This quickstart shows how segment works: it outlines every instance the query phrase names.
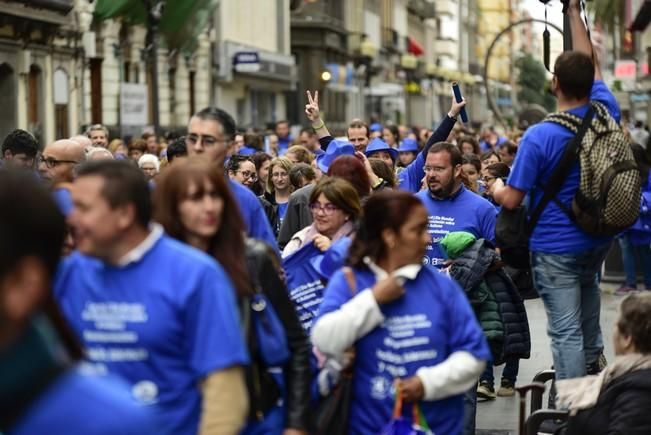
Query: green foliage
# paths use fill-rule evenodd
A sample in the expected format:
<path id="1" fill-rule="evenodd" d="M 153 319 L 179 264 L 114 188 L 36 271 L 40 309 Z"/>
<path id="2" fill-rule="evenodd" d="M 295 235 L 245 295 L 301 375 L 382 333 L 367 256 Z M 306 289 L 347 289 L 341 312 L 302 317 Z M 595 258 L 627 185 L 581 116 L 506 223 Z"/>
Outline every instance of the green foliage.
<path id="1" fill-rule="evenodd" d="M 548 86 L 548 82 L 546 76 L 546 71 L 542 63 L 530 54 L 530 53 L 526 53 L 516 60 L 516 67 L 519 72 L 517 83 L 519 88 L 518 99 L 521 104 L 537 104 L 543 106 L 549 111 L 554 111 L 556 102 L 554 97 L 547 92 Z"/>
<path id="2" fill-rule="evenodd" d="M 620 0 L 595 0 L 586 3 L 587 7 L 591 14 L 593 14 L 595 22 L 601 24 L 606 32 L 611 33 L 616 30 L 617 23 L 623 23 L 624 13 L 624 1 Z"/>

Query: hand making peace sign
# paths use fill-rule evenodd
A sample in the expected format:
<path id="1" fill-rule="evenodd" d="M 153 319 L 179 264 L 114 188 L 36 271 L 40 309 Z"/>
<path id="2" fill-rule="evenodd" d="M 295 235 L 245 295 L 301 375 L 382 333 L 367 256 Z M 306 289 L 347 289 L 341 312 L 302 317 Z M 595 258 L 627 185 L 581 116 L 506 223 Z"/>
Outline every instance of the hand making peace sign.
<path id="1" fill-rule="evenodd" d="M 308 90 L 305 92 L 307 93 L 308 103 L 305 107 L 305 112 L 308 119 L 313 123 L 320 119 L 319 98 L 318 100 L 319 95 L 318 91 L 314 91 L 314 95 Z"/>

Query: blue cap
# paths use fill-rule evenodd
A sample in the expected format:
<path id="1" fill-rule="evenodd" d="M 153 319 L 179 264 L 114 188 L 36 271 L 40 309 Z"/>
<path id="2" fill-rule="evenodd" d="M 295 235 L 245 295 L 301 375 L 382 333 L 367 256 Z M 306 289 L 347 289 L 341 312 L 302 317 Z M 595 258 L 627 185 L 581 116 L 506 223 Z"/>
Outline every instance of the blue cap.
<path id="1" fill-rule="evenodd" d="M 381 124 L 379 123 L 372 123 L 369 127 L 369 131 L 371 132 L 375 132 L 382 131 L 383 128 Z"/>
<path id="2" fill-rule="evenodd" d="M 315 270 L 325 279 L 329 279 L 339 268 L 343 267 L 348 254 L 349 248 L 352 243 L 352 239 L 348 237 L 343 237 L 333 243 L 330 247 L 324 254 L 313 257 L 310 261 Z"/>
<path id="3" fill-rule="evenodd" d="M 385 142 L 379 138 L 374 138 L 370 142 L 366 148 L 365 155 L 368 157 L 372 157 L 372 153 L 373 154 L 380 151 L 384 151 L 389 153 L 391 157 L 395 162 L 398 156 L 398 152 L 396 149 L 392 148 Z"/>
<path id="4" fill-rule="evenodd" d="M 246 146 L 241 147 L 237 154 L 241 155 L 246 156 L 254 154 L 257 150 L 253 148 L 249 147 L 245 145 Z"/>
<path id="5" fill-rule="evenodd" d="M 318 156 L 317 159 L 317 165 L 323 173 L 327 173 L 329 167 L 336 158 L 345 155 L 355 155 L 354 146 L 350 143 L 336 140 L 332 140 L 329 144 L 325 153 Z"/>
<path id="6" fill-rule="evenodd" d="M 412 138 L 405 138 L 400 144 L 399 149 L 398 147 L 398 152 L 418 152 L 418 144 L 416 140 Z"/>

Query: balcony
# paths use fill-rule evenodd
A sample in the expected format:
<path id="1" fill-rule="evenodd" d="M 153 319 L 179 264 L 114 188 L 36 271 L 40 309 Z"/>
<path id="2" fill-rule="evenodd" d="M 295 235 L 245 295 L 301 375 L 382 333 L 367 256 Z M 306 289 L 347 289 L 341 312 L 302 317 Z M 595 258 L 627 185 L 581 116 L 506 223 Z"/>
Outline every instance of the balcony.
<path id="1" fill-rule="evenodd" d="M 458 45 L 456 41 L 449 39 L 436 39 L 436 55 L 445 55 L 455 57 L 458 55 Z"/>

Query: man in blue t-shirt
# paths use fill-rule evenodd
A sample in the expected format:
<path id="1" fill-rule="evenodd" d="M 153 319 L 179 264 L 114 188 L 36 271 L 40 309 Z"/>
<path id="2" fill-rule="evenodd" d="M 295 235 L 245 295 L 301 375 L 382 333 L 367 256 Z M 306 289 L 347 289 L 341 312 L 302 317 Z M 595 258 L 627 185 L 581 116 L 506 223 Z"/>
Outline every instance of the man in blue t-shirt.
<path id="1" fill-rule="evenodd" d="M 597 370 L 599 358 L 603 348 L 600 326 L 600 294 L 598 273 L 610 245 L 611 238 L 591 236 L 582 231 L 555 202 L 569 206 L 579 186 L 580 169 L 577 161 L 553 201 L 546 206 L 531 236 L 532 266 L 535 284 L 544 303 L 548 317 L 548 327 L 557 379 L 580 377 Z M 529 128 L 522 139 L 507 185 L 498 179 L 491 189 L 495 201 L 508 209 L 518 207 L 527 193 L 531 193 L 531 210 L 542 198 L 543 190 L 560 161 L 566 144 L 572 139 L 574 133 L 560 125 L 548 121 Z M 603 103 L 619 123 L 620 113 L 615 99 L 601 79 L 599 67 L 593 63 L 593 49 L 581 17 L 579 0 L 571 0 L 568 10 L 571 23 L 574 50 L 560 55 L 555 62 L 551 88 L 558 101 L 558 111 L 567 111 L 580 117 L 585 116 L 591 100 Z"/>
<path id="2" fill-rule="evenodd" d="M 447 259 L 439 243 L 441 239 L 450 232 L 465 231 L 471 233 L 477 238 L 483 238 L 493 242 L 496 216 L 496 210 L 487 200 L 465 188 L 461 180 L 462 156 L 457 146 L 446 142 L 440 142 L 431 146 L 427 155 L 424 168 L 428 189 L 421 191 L 417 195 L 426 207 L 429 215 L 428 231 L 432 237 L 432 242 L 427 248 L 423 263 L 438 268 L 442 267 Z"/>
<path id="3" fill-rule="evenodd" d="M 236 131 L 235 121 L 226 111 L 213 107 L 208 107 L 194 114 L 190 120 L 186 139 L 188 156 L 203 155 L 223 168 L 225 160 L 234 152 L 234 139 Z M 232 191 L 239 205 L 248 235 L 253 238 L 262 240 L 277 250 L 277 244 L 270 224 L 258 199 L 250 189 L 232 180 L 228 180 Z"/>
<path id="4" fill-rule="evenodd" d="M 81 372 L 75 363 L 83 354 L 81 349 L 63 321 L 51 297 L 51 282 L 59 261 L 65 233 L 65 221 L 50 194 L 30 172 L 11 167 L 0 170 L 0 293 L 0 432 L 14 435 L 53 434 L 81 434 L 94 435 L 159 433 L 150 409 L 141 406 L 132 399 L 128 389 L 120 380 L 108 377 L 98 378 Z"/>
<path id="5" fill-rule="evenodd" d="M 248 356 L 240 328 L 232 283 L 219 264 L 210 257 L 165 235 L 160 225 L 150 225 L 151 211 L 149 186 L 138 169 L 123 161 L 94 161 L 81 166 L 72 189 L 74 207 L 68 219 L 79 251 L 72 254 L 59 268 L 54 288 L 56 298 L 69 324 L 76 333 L 96 371 L 121 376 L 129 383 L 133 396 L 158 414 L 166 433 L 185 435 L 200 433 L 236 434 L 244 424 L 247 414 L 247 396 L 243 366 L 248 364 Z"/>

